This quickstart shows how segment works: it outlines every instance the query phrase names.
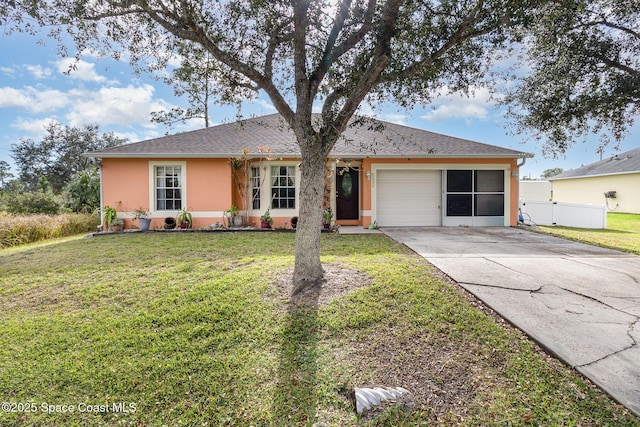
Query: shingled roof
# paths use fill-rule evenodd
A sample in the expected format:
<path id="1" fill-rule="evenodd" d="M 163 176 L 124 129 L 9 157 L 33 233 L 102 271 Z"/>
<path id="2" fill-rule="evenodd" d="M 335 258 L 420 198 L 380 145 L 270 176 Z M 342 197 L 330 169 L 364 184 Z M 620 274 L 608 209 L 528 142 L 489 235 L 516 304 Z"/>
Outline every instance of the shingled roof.
<path id="1" fill-rule="evenodd" d="M 245 148 L 252 154 L 258 153 L 259 147 L 267 146 L 271 148 L 273 154 L 279 157 L 298 157 L 300 153 L 294 134 L 278 114 L 269 115 L 211 127 L 113 147 L 84 154 L 88 156 L 98 158 L 226 158 L 241 155 Z M 338 141 L 331 153 L 331 157 L 352 158 L 381 157 L 438 157 L 515 158 L 532 157 L 531 154 L 400 125 L 371 119 L 367 119 L 356 125 L 349 127 Z"/>
<path id="2" fill-rule="evenodd" d="M 551 181 L 558 180 L 576 178 L 582 178 L 609 175 L 613 175 L 635 173 L 640 173 L 640 147 L 623 153 L 618 154 L 606 159 L 572 170 L 563 173 L 550 178 Z"/>

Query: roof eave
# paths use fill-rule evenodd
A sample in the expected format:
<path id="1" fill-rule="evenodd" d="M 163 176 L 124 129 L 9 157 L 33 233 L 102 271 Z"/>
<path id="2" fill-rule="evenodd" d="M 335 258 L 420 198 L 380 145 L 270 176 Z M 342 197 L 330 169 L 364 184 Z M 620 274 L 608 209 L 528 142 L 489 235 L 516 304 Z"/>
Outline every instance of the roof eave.
<path id="1" fill-rule="evenodd" d="M 535 155 L 529 153 L 499 154 L 446 154 L 442 155 L 436 154 L 414 154 L 410 153 L 400 154 L 374 154 L 352 153 L 333 153 L 328 156 L 334 158 L 338 157 L 371 158 L 447 158 L 451 159 L 470 158 L 482 159 L 499 158 L 509 159 L 518 158 L 531 158 Z M 91 152 L 81 154 L 85 157 L 96 158 L 111 158 L 120 159 L 133 158 L 137 159 L 146 158 L 230 158 L 242 156 L 242 153 L 219 153 L 215 154 L 209 153 L 117 153 Z M 281 158 L 300 157 L 299 153 L 269 153 L 271 157 Z M 247 156 L 250 158 L 259 158 L 263 156 L 257 154 Z"/>
<path id="2" fill-rule="evenodd" d="M 190 159 L 195 158 L 232 158 L 242 156 L 242 153 L 220 153 L 216 154 L 208 153 L 109 153 L 93 152 L 91 153 L 83 153 L 83 156 L 94 158 L 109 158 L 124 159 L 128 158 L 143 159 L 172 158 L 186 158 Z M 295 153 L 269 153 L 269 155 L 276 157 L 298 157 L 299 155 Z M 247 158 L 260 158 L 260 155 L 248 155 Z"/>
<path id="3" fill-rule="evenodd" d="M 634 171 L 629 171 L 610 173 L 597 174 L 583 175 L 564 177 L 551 177 L 547 179 L 550 181 L 557 181 L 573 179 L 592 178 L 611 176 L 627 175 L 632 174 L 640 174 L 640 170 L 636 170 Z"/>

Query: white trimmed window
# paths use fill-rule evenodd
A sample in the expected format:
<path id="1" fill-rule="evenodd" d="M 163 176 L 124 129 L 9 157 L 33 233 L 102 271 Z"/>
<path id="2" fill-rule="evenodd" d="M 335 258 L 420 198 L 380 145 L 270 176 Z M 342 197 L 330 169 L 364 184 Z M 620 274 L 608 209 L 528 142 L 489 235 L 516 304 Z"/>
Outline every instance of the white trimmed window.
<path id="1" fill-rule="evenodd" d="M 252 205 L 252 209 L 256 210 L 260 209 L 261 202 L 260 198 L 261 196 L 260 186 L 261 188 L 260 175 L 260 168 L 256 166 L 251 167 L 251 185 Z"/>
<path id="2" fill-rule="evenodd" d="M 286 166 L 271 166 L 271 207 L 274 209 L 296 209 L 296 166 Z"/>
<path id="3" fill-rule="evenodd" d="M 186 206 L 185 197 L 185 175 L 186 164 L 182 162 L 175 163 L 155 162 L 150 164 L 151 196 L 152 205 L 155 211 L 178 211 L 182 209 Z"/>

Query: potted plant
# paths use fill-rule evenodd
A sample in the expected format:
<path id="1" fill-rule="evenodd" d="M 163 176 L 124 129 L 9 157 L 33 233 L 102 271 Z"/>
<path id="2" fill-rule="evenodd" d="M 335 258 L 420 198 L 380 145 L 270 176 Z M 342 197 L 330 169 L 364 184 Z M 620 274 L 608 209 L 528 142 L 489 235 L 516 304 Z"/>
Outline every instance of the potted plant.
<path id="1" fill-rule="evenodd" d="M 149 212 L 142 210 L 142 208 L 140 208 L 135 211 L 134 212 L 134 220 L 136 220 L 139 222 L 139 226 L 141 231 L 148 231 L 150 227 L 151 219 L 149 218 L 150 214 Z"/>
<path id="2" fill-rule="evenodd" d="M 175 228 L 176 226 L 176 219 L 175 219 L 172 217 L 166 217 L 164 221 L 164 226 L 163 224 L 164 229 L 170 230 Z"/>
<path id="3" fill-rule="evenodd" d="M 233 205 L 223 213 L 227 216 L 229 222 L 229 226 L 233 226 L 238 227 L 242 225 L 242 216 L 240 216 L 238 207 L 234 205 Z"/>
<path id="4" fill-rule="evenodd" d="M 107 230 L 112 231 L 122 231 L 122 226 L 117 216 L 117 211 L 113 208 L 109 206 L 104 206 L 103 211 L 103 225 Z"/>
<path id="5" fill-rule="evenodd" d="M 193 223 L 192 214 L 185 208 L 180 211 L 177 216 L 177 223 L 179 228 L 184 229 L 191 228 Z"/>
<path id="6" fill-rule="evenodd" d="M 270 211 L 268 208 L 260 218 L 261 222 L 261 228 L 270 229 L 273 223 L 273 220 L 270 215 Z"/>
<path id="7" fill-rule="evenodd" d="M 322 222 L 325 229 L 329 229 L 332 221 L 333 215 L 331 208 L 330 208 L 323 210 L 322 218 Z"/>

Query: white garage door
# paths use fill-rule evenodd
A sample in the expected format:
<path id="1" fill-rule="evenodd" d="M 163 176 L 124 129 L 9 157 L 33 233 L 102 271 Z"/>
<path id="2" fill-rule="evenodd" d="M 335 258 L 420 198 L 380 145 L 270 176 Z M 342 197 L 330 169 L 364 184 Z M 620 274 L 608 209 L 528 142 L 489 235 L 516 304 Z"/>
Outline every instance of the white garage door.
<path id="1" fill-rule="evenodd" d="M 376 175 L 376 220 L 379 226 L 441 226 L 441 171 L 437 170 L 379 170 Z"/>

